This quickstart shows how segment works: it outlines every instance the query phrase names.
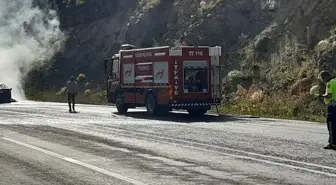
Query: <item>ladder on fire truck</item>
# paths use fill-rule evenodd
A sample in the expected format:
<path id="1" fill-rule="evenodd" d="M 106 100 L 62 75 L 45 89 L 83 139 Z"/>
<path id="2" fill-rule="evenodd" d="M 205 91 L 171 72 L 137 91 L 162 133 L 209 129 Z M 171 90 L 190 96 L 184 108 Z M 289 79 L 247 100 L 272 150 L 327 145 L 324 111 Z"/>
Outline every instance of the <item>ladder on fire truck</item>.
<path id="1" fill-rule="evenodd" d="M 222 83 L 223 75 L 222 77 L 223 71 L 223 65 L 213 65 L 211 66 L 212 76 L 212 81 L 211 86 L 212 90 L 213 104 L 215 105 L 217 113 L 220 117 L 219 108 L 218 110 L 218 105 L 221 105 L 222 93 Z M 217 56 L 213 56 L 212 58 L 212 62 L 214 60 L 219 60 L 219 57 Z M 219 100 L 219 102 L 216 102 L 216 100 Z"/>

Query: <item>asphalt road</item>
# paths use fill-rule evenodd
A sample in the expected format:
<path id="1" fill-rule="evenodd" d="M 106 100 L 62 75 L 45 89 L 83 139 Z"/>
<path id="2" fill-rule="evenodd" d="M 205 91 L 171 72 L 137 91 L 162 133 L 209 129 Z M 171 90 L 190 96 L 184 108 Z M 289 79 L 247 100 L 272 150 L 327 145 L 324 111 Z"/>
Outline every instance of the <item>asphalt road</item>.
<path id="1" fill-rule="evenodd" d="M 328 137 L 326 125 L 294 121 L 242 117 L 224 116 L 218 117 L 209 115 L 202 118 L 192 117 L 185 113 L 173 113 L 166 117 L 148 118 L 142 109 L 131 109 L 127 115 L 118 115 L 115 108 L 109 106 L 77 105 L 78 114 L 67 113 L 67 104 L 52 103 L 18 102 L 0 105 L 0 185 L 34 184 L 71 184 L 170 185 L 261 184 L 306 184 L 310 185 L 335 184 L 336 180 L 336 151 L 323 149 Z"/>

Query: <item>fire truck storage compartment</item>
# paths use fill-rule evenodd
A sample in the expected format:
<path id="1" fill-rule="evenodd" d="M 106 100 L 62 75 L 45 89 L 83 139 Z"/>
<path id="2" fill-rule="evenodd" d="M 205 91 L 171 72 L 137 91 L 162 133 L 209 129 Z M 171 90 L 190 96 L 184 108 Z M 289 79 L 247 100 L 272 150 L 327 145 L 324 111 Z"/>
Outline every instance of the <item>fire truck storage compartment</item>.
<path id="1" fill-rule="evenodd" d="M 183 79 L 184 93 L 208 93 L 209 91 L 209 68 L 208 61 L 183 61 Z"/>

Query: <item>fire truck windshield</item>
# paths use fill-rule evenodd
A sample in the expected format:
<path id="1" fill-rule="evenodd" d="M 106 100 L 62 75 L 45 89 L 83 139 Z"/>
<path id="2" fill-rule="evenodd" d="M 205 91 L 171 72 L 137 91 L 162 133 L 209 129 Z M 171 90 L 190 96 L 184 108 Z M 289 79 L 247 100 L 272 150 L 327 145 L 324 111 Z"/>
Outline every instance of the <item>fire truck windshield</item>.
<path id="1" fill-rule="evenodd" d="M 118 80 L 119 78 L 119 60 L 117 59 L 111 59 L 113 60 L 109 59 L 111 60 L 106 60 L 105 63 L 105 70 L 107 73 L 106 72 L 107 78 L 114 80 Z"/>
<path id="2" fill-rule="evenodd" d="M 186 64 L 187 61 L 185 61 L 184 70 L 184 92 L 187 93 L 207 93 L 209 90 L 209 77 L 207 63 L 206 61 L 202 61 Z"/>
<path id="3" fill-rule="evenodd" d="M 119 71 L 119 60 L 118 59 L 114 59 L 113 62 L 112 66 L 113 64 L 112 71 L 114 73 L 118 73 Z"/>

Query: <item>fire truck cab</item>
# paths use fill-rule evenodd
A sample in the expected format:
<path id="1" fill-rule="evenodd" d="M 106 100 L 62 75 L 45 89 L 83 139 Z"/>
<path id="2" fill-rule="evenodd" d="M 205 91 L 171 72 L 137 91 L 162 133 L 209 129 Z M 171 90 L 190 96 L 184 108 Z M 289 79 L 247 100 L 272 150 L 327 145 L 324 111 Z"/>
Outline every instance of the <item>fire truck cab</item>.
<path id="1" fill-rule="evenodd" d="M 197 46 L 183 46 L 178 49 L 172 49 L 168 46 L 136 49 L 133 45 L 126 44 L 122 46 L 120 51 L 111 58 L 105 59 L 105 70 L 108 102 L 115 104 L 119 113 L 126 113 L 129 108 L 146 107 L 148 114 L 153 115 L 166 113 L 172 110 L 187 110 L 189 114 L 198 115 L 202 115 L 211 109 L 212 105 L 220 104 L 221 100 L 221 79 L 222 64 L 221 47 Z"/>

